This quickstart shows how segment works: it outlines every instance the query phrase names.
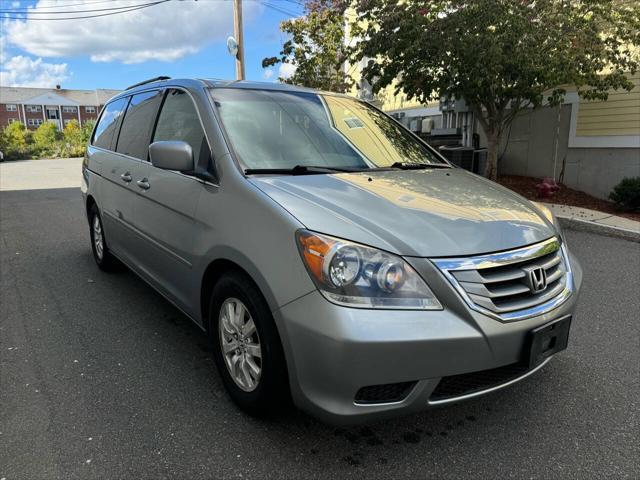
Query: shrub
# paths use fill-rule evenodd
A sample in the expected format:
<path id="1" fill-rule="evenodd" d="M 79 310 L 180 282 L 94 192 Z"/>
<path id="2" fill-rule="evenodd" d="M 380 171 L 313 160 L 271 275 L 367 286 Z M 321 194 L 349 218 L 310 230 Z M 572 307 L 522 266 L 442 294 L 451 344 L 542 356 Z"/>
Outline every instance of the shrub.
<path id="1" fill-rule="evenodd" d="M 81 141 L 83 148 L 88 144 L 91 135 L 95 126 L 95 120 L 88 120 L 83 123 L 81 130 Z"/>
<path id="2" fill-rule="evenodd" d="M 623 178 L 623 179 L 613 190 L 608 197 L 625 210 L 640 210 L 640 177 Z"/>
<path id="3" fill-rule="evenodd" d="M 82 141 L 82 131 L 77 120 L 74 119 L 67 123 L 63 131 L 63 148 L 61 154 L 63 156 L 69 156 L 73 157 L 82 156 L 84 152 L 84 144 Z"/>
<path id="4" fill-rule="evenodd" d="M 33 134 L 34 145 L 36 153 L 42 156 L 59 156 L 62 146 L 59 141 L 61 138 L 61 134 L 58 130 L 56 122 L 45 122 L 37 128 Z"/>
<path id="5" fill-rule="evenodd" d="M 29 152 L 30 133 L 22 123 L 18 122 L 13 122 L 3 129 L 0 135 L 0 150 L 2 150 L 6 159 L 21 159 L 27 157 Z"/>

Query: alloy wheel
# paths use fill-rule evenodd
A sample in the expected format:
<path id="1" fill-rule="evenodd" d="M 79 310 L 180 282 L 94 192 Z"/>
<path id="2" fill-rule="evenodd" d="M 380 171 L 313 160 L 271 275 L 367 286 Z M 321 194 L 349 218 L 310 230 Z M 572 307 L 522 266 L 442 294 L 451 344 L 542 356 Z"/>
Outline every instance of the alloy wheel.
<path id="1" fill-rule="evenodd" d="M 99 215 L 95 215 L 93 221 L 93 238 L 96 254 L 99 260 L 102 260 L 104 253 L 104 242 L 100 220 L 98 216 Z"/>
<path id="2" fill-rule="evenodd" d="M 260 380 L 262 369 L 262 353 L 259 335 L 252 317 L 249 311 L 242 301 L 236 298 L 228 298 L 223 303 L 220 309 L 218 325 L 220 346 L 227 369 L 231 377 L 239 388 L 246 392 L 250 392 L 256 389 Z"/>

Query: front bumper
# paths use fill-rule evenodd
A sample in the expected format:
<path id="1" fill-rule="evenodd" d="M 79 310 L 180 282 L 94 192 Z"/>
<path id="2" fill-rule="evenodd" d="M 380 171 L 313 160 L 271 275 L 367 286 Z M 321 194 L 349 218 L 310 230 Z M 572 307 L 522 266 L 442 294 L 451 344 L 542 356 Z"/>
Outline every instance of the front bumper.
<path id="1" fill-rule="evenodd" d="M 582 280 L 582 272 L 575 258 L 570 257 L 574 276 L 574 291 L 570 298 L 558 307 L 541 315 L 514 322 L 504 323 L 470 309 L 438 270 L 426 259 L 409 259 L 445 306 L 443 311 L 411 311 L 371 310 L 341 307 L 330 303 L 316 290 L 286 305 L 274 313 L 282 338 L 288 364 L 293 400 L 300 408 L 325 421 L 336 424 L 360 423 L 420 411 L 444 402 L 429 400 L 442 377 L 493 369 L 521 361 L 526 336 L 531 329 L 573 312 Z M 355 402 L 356 394 L 361 388 L 374 385 L 394 384 L 400 382 L 414 382 L 407 396 L 400 401 L 363 404 Z M 521 376 L 479 393 L 485 393 L 510 384 L 533 373 L 527 372 Z"/>

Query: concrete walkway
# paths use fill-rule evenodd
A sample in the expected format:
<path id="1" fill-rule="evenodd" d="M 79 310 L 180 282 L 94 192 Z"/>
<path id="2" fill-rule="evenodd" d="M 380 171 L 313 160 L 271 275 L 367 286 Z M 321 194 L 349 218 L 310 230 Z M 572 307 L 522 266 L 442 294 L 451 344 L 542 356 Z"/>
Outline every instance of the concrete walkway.
<path id="1" fill-rule="evenodd" d="M 544 203 L 558 218 L 573 226 L 580 227 L 587 227 L 588 230 L 596 230 L 603 233 L 620 234 L 614 236 L 619 236 L 640 241 L 640 222 L 626 218 L 594 210 L 571 206 L 548 203 Z"/>
<path id="2" fill-rule="evenodd" d="M 27 190 L 80 187 L 82 158 L 62 158 L 60 159 L 44 159 L 13 161 L 7 161 L 0 163 L 0 191 Z"/>

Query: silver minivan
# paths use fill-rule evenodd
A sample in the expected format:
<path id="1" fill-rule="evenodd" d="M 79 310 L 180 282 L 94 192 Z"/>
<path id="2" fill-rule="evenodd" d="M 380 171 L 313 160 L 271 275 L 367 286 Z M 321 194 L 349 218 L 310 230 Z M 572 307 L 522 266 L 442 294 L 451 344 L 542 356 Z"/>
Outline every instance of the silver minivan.
<path id="1" fill-rule="evenodd" d="M 426 143 L 373 106 L 350 97 L 279 84 L 206 80 L 177 80 L 161 77 L 133 86 L 109 101 L 103 108 L 84 160 L 82 186 L 95 262 L 106 272 L 125 264 L 208 333 L 222 380 L 231 397 L 242 409 L 254 415 L 270 413 L 292 403 L 327 422 L 343 424 L 374 420 L 465 400 L 500 389 L 532 375 L 566 347 L 582 277 L 581 267 L 570 253 L 558 222 L 548 209 L 483 178 L 451 165 Z"/>

